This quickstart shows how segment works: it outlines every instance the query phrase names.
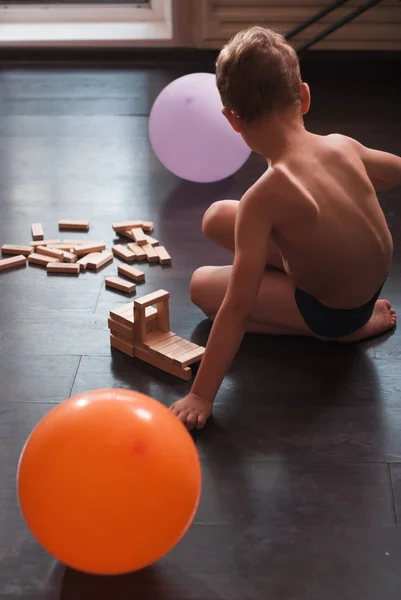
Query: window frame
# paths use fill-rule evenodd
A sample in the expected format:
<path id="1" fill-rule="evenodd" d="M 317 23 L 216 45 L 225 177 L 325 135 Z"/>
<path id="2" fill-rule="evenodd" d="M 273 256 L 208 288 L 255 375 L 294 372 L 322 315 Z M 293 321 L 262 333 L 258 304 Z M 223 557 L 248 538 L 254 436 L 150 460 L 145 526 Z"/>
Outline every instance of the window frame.
<path id="1" fill-rule="evenodd" d="M 171 41 L 173 36 L 172 25 L 172 0 L 151 0 L 150 5 L 126 4 L 95 4 L 47 4 L 39 3 L 35 5 L 9 3 L 0 5 L 0 46 L 38 45 L 42 46 L 53 45 L 120 45 L 124 44 L 135 45 L 151 40 Z"/>

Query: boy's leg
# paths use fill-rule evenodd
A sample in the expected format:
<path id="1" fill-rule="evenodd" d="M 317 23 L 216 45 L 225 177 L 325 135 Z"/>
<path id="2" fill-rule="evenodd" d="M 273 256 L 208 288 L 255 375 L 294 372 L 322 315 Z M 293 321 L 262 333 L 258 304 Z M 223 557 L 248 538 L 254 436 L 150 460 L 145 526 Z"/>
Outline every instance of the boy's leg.
<path id="1" fill-rule="evenodd" d="M 278 335 L 301 335 L 314 336 L 313 332 L 309 329 L 298 310 L 296 304 L 292 279 L 284 273 L 277 270 L 267 270 L 264 274 L 251 318 L 247 328 L 248 332 Z M 222 267 L 201 267 L 194 273 L 191 283 L 191 299 L 209 318 L 214 319 L 224 298 L 232 270 L 232 266 Z"/>
<path id="2" fill-rule="evenodd" d="M 264 274 L 252 315 L 247 328 L 247 332 L 277 335 L 305 335 L 323 339 L 312 332 L 306 324 L 296 305 L 294 284 L 290 276 L 277 270 L 267 270 Z M 223 267 L 202 267 L 194 273 L 191 283 L 191 299 L 209 318 L 214 319 L 224 298 L 231 274 L 232 266 Z M 387 300 L 378 300 L 375 305 L 374 311 L 368 323 L 357 331 L 341 338 L 329 338 L 330 341 L 353 342 L 379 335 L 393 328 L 396 323 L 396 314 Z"/>
<path id="3" fill-rule="evenodd" d="M 234 200 L 224 200 L 213 203 L 203 216 L 202 228 L 205 235 L 209 240 L 226 249 L 234 253 L 235 245 L 234 237 L 235 223 L 239 202 Z M 266 263 L 267 265 L 284 271 L 284 267 L 281 255 L 276 246 L 271 241 L 270 243 Z"/>

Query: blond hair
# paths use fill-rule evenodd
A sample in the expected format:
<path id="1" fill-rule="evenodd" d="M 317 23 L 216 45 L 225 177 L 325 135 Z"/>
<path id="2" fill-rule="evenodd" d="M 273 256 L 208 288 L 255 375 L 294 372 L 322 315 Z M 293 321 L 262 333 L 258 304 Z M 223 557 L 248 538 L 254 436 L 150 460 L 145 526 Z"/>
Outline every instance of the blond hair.
<path id="1" fill-rule="evenodd" d="M 255 26 L 236 34 L 221 51 L 216 63 L 216 76 L 218 89 L 224 106 L 236 113 L 242 120 L 251 122 L 265 115 L 269 115 L 282 108 L 300 104 L 300 97 L 301 77 L 298 57 L 295 51 L 281 34 L 269 29 Z"/>

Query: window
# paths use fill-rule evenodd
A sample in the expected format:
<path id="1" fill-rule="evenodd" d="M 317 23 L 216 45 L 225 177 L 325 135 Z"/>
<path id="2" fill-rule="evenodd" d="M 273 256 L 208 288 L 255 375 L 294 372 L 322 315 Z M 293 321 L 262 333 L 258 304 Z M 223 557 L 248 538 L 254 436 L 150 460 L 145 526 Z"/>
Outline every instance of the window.
<path id="1" fill-rule="evenodd" d="M 0 45 L 78 45 L 82 46 L 121 45 L 152 45 L 156 42 L 172 42 L 172 0 L 95 0 L 51 0 L 44 2 L 10 0 L 0 3 Z"/>

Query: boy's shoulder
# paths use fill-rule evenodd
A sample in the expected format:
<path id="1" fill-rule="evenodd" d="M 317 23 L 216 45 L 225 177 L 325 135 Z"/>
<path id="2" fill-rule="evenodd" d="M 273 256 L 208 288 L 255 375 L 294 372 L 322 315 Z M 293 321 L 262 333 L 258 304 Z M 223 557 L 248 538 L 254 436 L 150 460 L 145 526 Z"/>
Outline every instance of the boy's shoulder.
<path id="1" fill-rule="evenodd" d="M 306 197 L 311 200 L 313 198 L 284 162 L 268 168 L 268 169 L 251 187 L 242 199 L 247 202 L 256 204 L 261 201 L 268 206 L 277 207 L 278 201 L 293 200 L 299 197 Z"/>

